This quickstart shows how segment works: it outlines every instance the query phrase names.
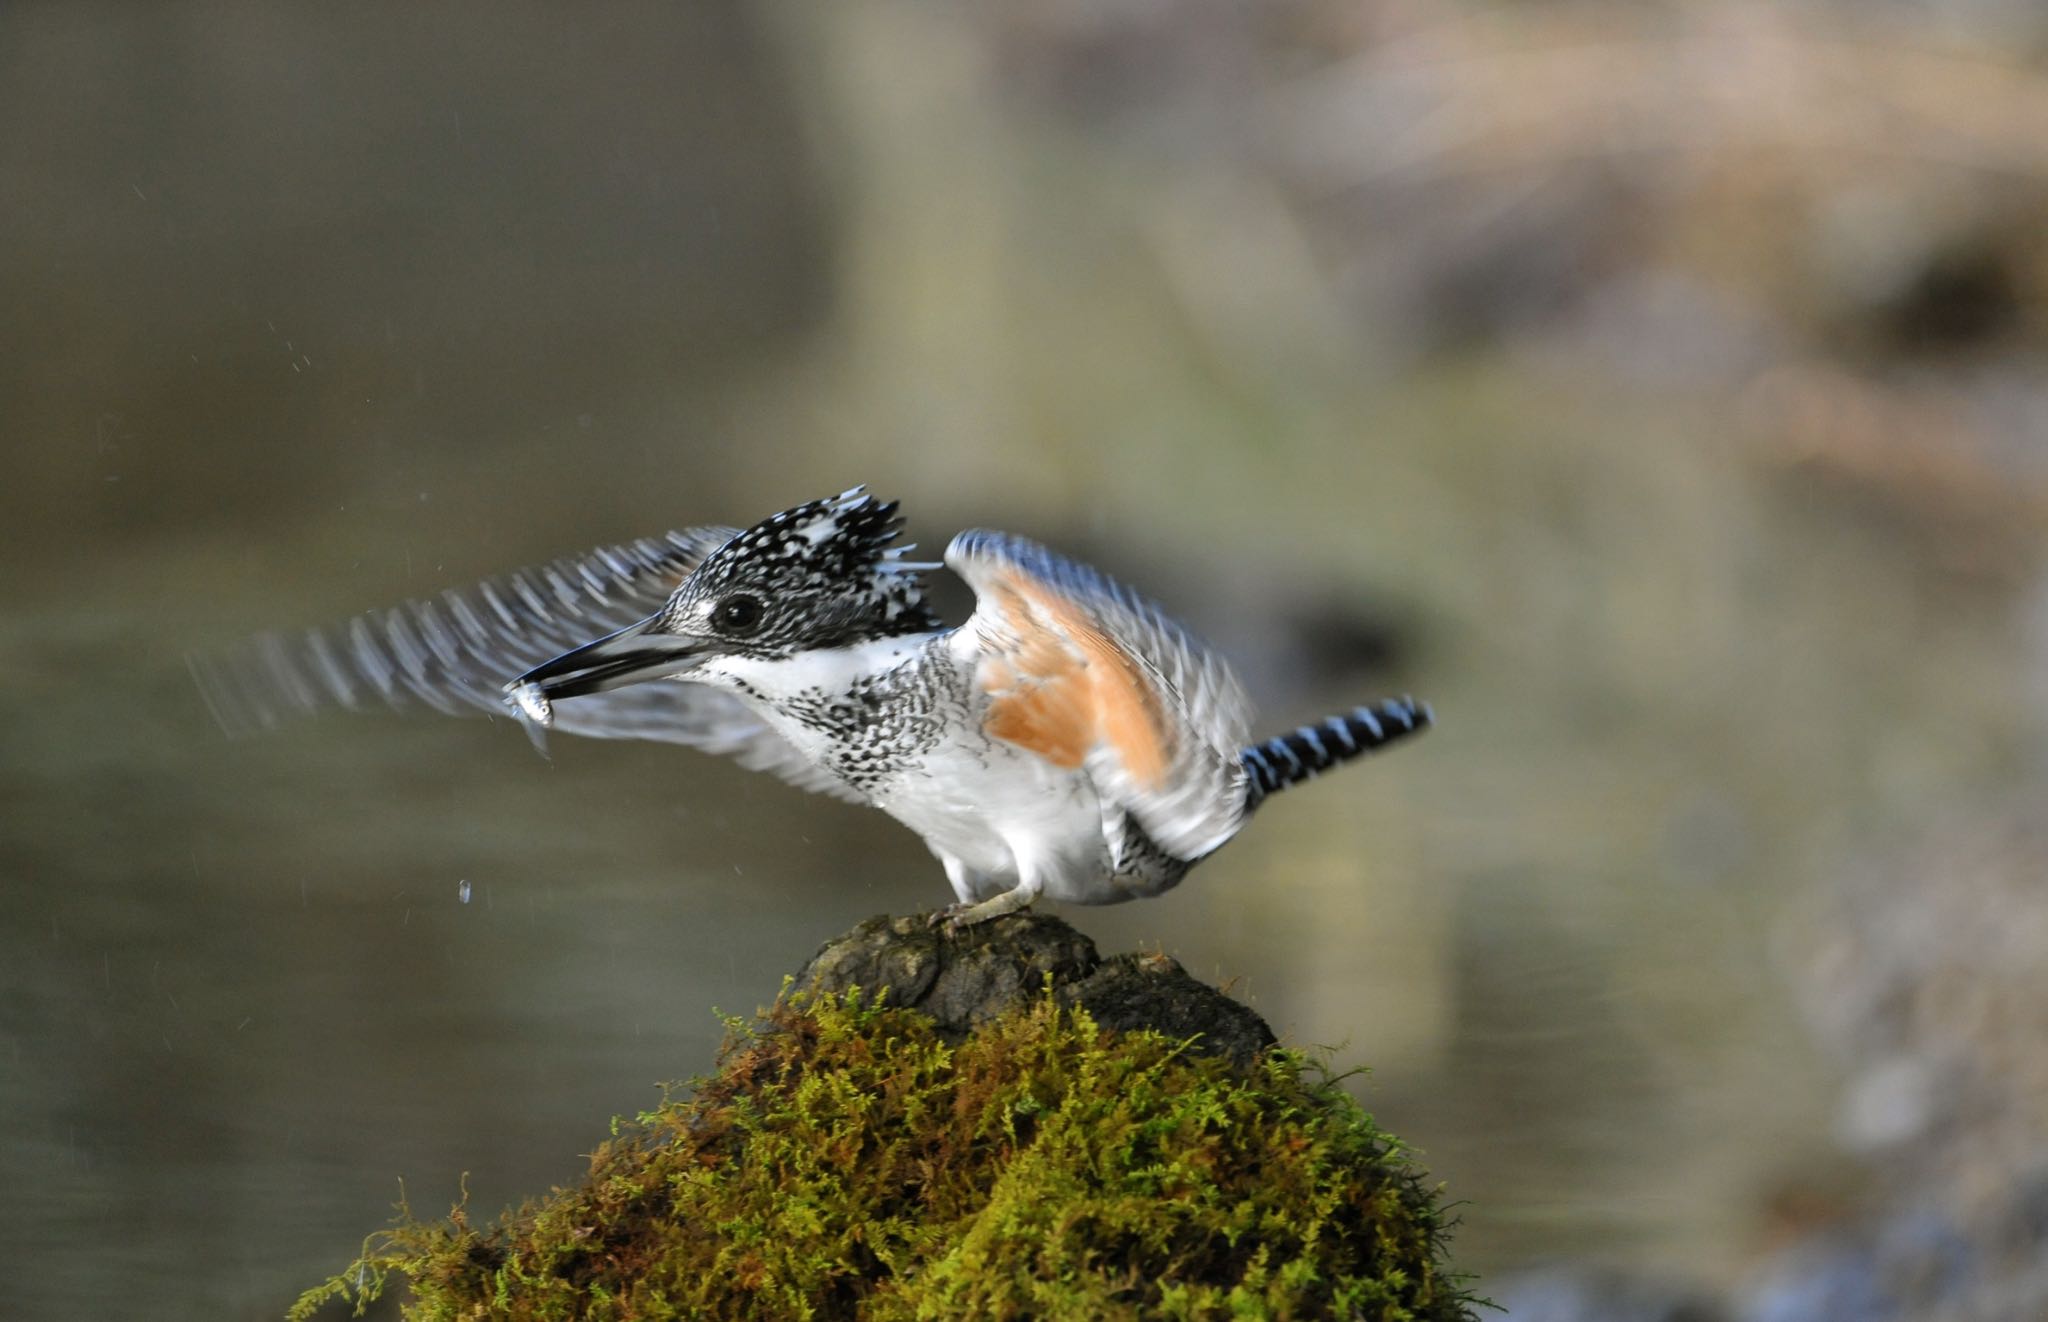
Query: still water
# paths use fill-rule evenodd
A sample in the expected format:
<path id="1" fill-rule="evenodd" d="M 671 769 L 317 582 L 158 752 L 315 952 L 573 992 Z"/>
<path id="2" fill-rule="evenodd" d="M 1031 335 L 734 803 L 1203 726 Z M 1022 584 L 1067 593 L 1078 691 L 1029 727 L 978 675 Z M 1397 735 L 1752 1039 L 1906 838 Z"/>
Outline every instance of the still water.
<path id="1" fill-rule="evenodd" d="M 610 1117 L 652 1103 L 656 1084 L 707 1068 L 720 1033 L 714 1012 L 751 1011 L 823 940 L 871 914 L 928 908 L 949 898 L 940 871 L 913 838 L 886 820 L 676 748 L 555 739 L 545 760 L 509 722 L 347 715 L 231 743 L 214 730 L 181 665 L 198 618 L 306 613 L 306 601 L 264 601 L 226 610 L 174 565 L 82 612 L 58 596 L 10 617 L 4 813 L 4 1093 L 14 1297 L 25 1316 L 264 1316 L 342 1262 L 402 1193 L 429 1212 L 468 1190 L 488 1210 L 574 1177 Z M 1621 774 L 1595 749 L 1490 739 L 1485 694 L 1461 692 L 1456 670 L 1428 690 L 1445 722 L 1423 742 L 1275 800 L 1246 834 L 1162 900 L 1065 914 L 1110 950 L 1156 945 L 1252 1001 L 1291 1042 L 1328 1047 L 1337 1067 L 1372 1066 L 1359 1092 L 1471 1206 L 1458 1246 L 1463 1264 L 1481 1271 L 1577 1250 L 1737 1258 L 1745 1219 L 1776 1160 L 1814 1142 L 1821 1092 L 1773 995 L 1755 934 L 1714 879 L 1646 885 L 1606 857 L 1664 805 L 1665 789 Z M 1584 819 L 1561 833 L 1524 821 L 1533 784 L 1566 781 Z M 1717 841 L 1733 830 L 1708 803 L 1690 828 Z"/>

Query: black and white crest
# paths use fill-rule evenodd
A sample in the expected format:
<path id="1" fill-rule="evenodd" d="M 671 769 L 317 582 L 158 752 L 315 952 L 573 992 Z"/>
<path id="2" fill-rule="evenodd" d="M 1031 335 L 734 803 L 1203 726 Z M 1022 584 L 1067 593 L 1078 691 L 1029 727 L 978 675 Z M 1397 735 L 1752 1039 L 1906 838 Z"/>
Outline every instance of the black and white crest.
<path id="1" fill-rule="evenodd" d="M 902 525 L 896 502 L 881 502 L 857 487 L 834 497 L 807 502 L 774 515 L 740 533 L 709 556 L 678 589 L 663 611 L 664 626 L 680 634 L 701 630 L 703 620 L 717 621 L 728 603 L 744 600 L 758 604 L 760 622 L 739 639 L 720 629 L 742 651 L 767 656 L 927 631 L 940 627 L 923 600 L 922 570 L 935 567 L 902 559 L 914 546 L 894 546 Z"/>

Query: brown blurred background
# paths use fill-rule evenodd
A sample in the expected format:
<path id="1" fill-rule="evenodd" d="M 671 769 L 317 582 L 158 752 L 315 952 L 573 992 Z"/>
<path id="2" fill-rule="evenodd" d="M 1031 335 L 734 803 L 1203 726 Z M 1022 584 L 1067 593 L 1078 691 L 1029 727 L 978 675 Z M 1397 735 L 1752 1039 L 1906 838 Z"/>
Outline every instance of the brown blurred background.
<path id="1" fill-rule="evenodd" d="M 2016 0 L 1761 5 L 1164 0 L 1051 4 L 277 6 L 185 2 L 0 8 L 0 665 L 0 1186 L 6 1310 L 24 1317 L 264 1317 L 343 1262 L 400 1193 L 434 1212 L 467 1180 L 478 1214 L 575 1175 L 606 1121 L 709 1063 L 723 1011 L 755 1007 L 822 940 L 867 915 L 945 901 L 938 867 L 890 822 L 673 749 L 559 742 L 546 762 L 502 724 L 354 718 L 230 745 L 210 727 L 180 658 L 257 629 L 319 623 L 567 551 L 698 522 L 741 522 L 862 480 L 904 505 L 927 547 L 976 522 L 1036 535 L 1142 584 L 1237 658 L 1274 726 L 1392 691 L 1432 698 L 1443 724 L 1426 742 L 1274 802 L 1240 841 L 1160 901 L 1064 914 L 1110 949 L 1156 945 L 1250 999 L 1292 1042 L 1324 1046 L 1466 1206 L 1455 1255 L 1517 1319 L 2041 1317 L 2048 1306 L 2048 127 L 2048 17 Z"/>

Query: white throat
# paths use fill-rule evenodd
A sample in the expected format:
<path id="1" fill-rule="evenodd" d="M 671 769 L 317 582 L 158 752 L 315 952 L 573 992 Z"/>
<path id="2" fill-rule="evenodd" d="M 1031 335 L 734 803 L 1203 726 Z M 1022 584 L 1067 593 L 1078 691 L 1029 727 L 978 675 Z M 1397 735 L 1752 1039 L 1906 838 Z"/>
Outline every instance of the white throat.
<path id="1" fill-rule="evenodd" d="M 849 692 L 859 680 L 894 669 L 921 652 L 933 634 L 914 634 L 875 640 L 843 648 L 818 649 L 775 660 L 732 655 L 707 661 L 688 676 L 693 680 L 729 688 L 758 709 L 806 694 L 836 695 Z"/>

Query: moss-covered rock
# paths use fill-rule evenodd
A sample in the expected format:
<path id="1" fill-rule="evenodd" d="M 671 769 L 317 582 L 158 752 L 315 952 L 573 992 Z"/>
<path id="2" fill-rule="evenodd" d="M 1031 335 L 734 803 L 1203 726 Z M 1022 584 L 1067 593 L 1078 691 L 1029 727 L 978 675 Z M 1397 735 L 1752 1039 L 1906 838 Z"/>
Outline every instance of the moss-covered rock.
<path id="1" fill-rule="evenodd" d="M 402 1218 L 369 1242 L 361 1260 L 298 1303 L 301 1319 L 332 1298 L 366 1303 L 398 1272 L 410 1281 L 409 1318 L 651 1318 L 1252 1317 L 1467 1318 L 1467 1298 L 1443 1266 L 1443 1210 L 1403 1154 L 1338 1085 L 1294 1053 L 1272 1049 L 1243 1064 L 1146 1028 L 1117 1033 L 1055 998 L 1049 974 L 1038 993 L 963 1034 L 947 1032 L 930 1016 L 857 991 L 790 991 L 752 1027 L 735 1022 L 716 1074 L 614 1131 L 592 1156 L 588 1178 L 478 1229 L 460 1205 L 439 1222 Z"/>

